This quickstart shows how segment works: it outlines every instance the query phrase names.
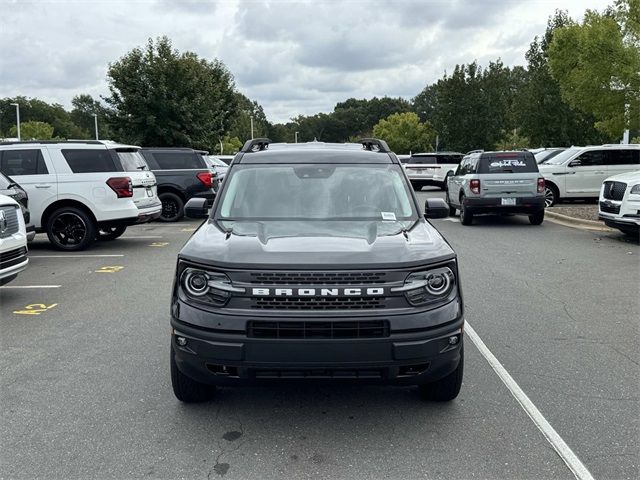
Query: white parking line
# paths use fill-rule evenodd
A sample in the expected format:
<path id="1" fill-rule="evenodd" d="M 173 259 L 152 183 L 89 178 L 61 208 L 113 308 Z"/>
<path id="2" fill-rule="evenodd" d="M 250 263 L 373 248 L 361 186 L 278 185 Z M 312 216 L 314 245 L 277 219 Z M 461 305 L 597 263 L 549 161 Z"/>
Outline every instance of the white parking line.
<path id="1" fill-rule="evenodd" d="M 79 254 L 76 255 L 72 254 L 63 254 L 61 255 L 29 255 L 29 258 L 88 258 L 93 258 L 116 257 L 124 257 L 124 254 L 83 254 L 85 255 Z"/>
<path id="2" fill-rule="evenodd" d="M 18 286 L 14 286 L 8 285 L 10 286 L 0 286 L 0 289 L 42 289 L 59 288 L 62 286 L 60 285 L 40 285 Z"/>
<path id="3" fill-rule="evenodd" d="M 448 217 L 441 220 L 446 221 L 447 221 L 455 223 L 460 223 L 460 220 L 458 218 Z"/>
<path id="4" fill-rule="evenodd" d="M 159 235 L 152 235 L 144 236 L 133 235 L 129 236 L 123 236 L 119 238 L 126 239 L 152 239 L 163 238 L 163 236 Z"/>
<path id="5" fill-rule="evenodd" d="M 593 480 L 593 477 L 585 466 L 571 449 L 550 424 L 542 414 L 489 349 L 467 321 L 465 327 L 465 332 L 520 405 L 549 442 L 560 457 L 578 480 Z"/>

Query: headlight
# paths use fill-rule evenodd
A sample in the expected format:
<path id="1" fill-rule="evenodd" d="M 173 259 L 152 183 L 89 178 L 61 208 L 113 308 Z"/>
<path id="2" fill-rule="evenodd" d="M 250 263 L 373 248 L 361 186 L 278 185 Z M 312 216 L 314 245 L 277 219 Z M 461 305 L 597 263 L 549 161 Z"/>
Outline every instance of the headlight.
<path id="1" fill-rule="evenodd" d="M 640 194 L 640 184 L 635 184 L 631 189 L 630 194 Z"/>
<path id="2" fill-rule="evenodd" d="M 413 306 L 426 305 L 446 301 L 450 299 L 455 295 L 456 285 L 455 276 L 452 270 L 448 267 L 442 267 L 436 269 L 413 273 L 408 276 L 403 286 L 399 287 L 394 287 L 390 290 L 397 292 L 404 292 L 407 299 Z"/>
<path id="3" fill-rule="evenodd" d="M 232 293 L 237 292 L 242 293 L 246 289 L 233 286 L 229 278 L 225 274 L 188 267 L 182 272 L 180 282 L 181 288 L 187 297 L 198 302 L 209 304 L 215 306 L 222 306 L 226 304 Z"/>

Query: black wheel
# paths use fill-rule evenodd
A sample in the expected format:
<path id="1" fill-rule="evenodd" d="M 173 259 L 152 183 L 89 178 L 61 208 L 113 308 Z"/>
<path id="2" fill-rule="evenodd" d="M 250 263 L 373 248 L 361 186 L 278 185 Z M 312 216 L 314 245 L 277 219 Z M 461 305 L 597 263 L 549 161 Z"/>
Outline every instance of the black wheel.
<path id="1" fill-rule="evenodd" d="M 162 211 L 159 220 L 165 222 L 174 222 L 180 220 L 184 214 L 184 203 L 181 197 L 171 192 L 165 192 L 158 195 L 162 205 Z"/>
<path id="2" fill-rule="evenodd" d="M 473 221 L 473 215 L 464 204 L 464 195 L 460 200 L 460 220 L 462 225 L 471 225 Z"/>
<path id="3" fill-rule="evenodd" d="M 170 362 L 171 378 L 174 394 L 178 400 L 187 403 L 192 403 L 203 402 L 211 399 L 215 392 L 215 386 L 203 384 L 191 379 L 180 372 L 178 368 L 175 360 L 173 348 L 171 348 L 170 356 L 171 356 Z"/>
<path id="4" fill-rule="evenodd" d="M 53 212 L 49 217 L 46 224 L 46 232 L 50 242 L 58 249 L 68 251 L 77 251 L 85 249 L 92 244 L 96 237 L 97 233 L 97 228 L 93 219 L 84 211 L 78 208 L 72 207 L 63 207 Z"/>
<path id="5" fill-rule="evenodd" d="M 545 184 L 545 207 L 550 207 L 557 203 L 559 199 L 559 194 L 557 189 L 554 185 L 550 184 Z"/>
<path id="6" fill-rule="evenodd" d="M 450 401 L 456 398 L 460 391 L 463 377 L 464 361 L 464 352 L 462 344 L 460 347 L 460 361 L 456 369 L 450 374 L 435 382 L 423 385 L 419 385 L 419 392 L 422 397 L 427 400 L 443 402 Z"/>
<path id="7" fill-rule="evenodd" d="M 424 183 L 419 181 L 411 181 L 411 184 L 414 190 L 417 191 L 421 191 L 424 185 Z"/>
<path id="8" fill-rule="evenodd" d="M 112 227 L 108 227 L 100 228 L 97 240 L 104 241 L 114 240 L 121 236 L 126 230 L 128 226 L 114 226 Z"/>
<path id="9" fill-rule="evenodd" d="M 535 213 L 531 215 L 529 215 L 529 220 L 532 225 L 539 225 L 543 223 L 544 217 L 544 210 Z"/>

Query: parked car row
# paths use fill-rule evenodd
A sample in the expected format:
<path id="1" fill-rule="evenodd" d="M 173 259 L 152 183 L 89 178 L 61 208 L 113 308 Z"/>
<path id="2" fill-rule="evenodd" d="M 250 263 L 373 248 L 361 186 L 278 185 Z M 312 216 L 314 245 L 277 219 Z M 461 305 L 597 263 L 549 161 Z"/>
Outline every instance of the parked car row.
<path id="1" fill-rule="evenodd" d="M 637 239 L 640 235 L 640 167 L 636 171 L 615 175 L 606 179 L 601 186 L 599 200 L 599 218 L 608 226 L 615 228 L 628 235 L 633 236 Z"/>
<path id="2" fill-rule="evenodd" d="M 217 181 L 201 154 L 191 149 L 165 148 L 144 148 L 105 141 L 50 141 L 46 142 L 0 142 L 0 193 L 13 198 L 20 207 L 28 236 L 32 239 L 36 232 L 46 233 L 54 247 L 68 251 L 83 250 L 97 240 L 112 240 L 121 236 L 129 225 L 149 222 L 155 220 L 176 221 L 184 215 L 184 204 L 191 198 L 204 198 L 210 206 L 215 196 Z"/>

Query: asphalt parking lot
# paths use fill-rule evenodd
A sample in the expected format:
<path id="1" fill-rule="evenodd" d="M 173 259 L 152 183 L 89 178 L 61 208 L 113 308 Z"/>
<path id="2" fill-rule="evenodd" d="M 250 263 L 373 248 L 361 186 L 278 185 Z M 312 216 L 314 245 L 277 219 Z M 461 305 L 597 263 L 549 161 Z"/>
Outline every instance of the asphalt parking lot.
<path id="1" fill-rule="evenodd" d="M 213 402 L 184 406 L 172 396 L 169 374 L 169 297 L 177 253 L 199 222 L 187 221 L 176 224 L 152 224 L 130 228 L 121 240 L 99 243 L 85 253 L 69 254 L 52 251 L 42 235 L 30 246 L 31 266 L 8 288 L 0 289 L 1 338 L 0 361 L 0 445 L 2 478 L 222 478 L 228 479 L 315 478 L 367 479 L 378 478 L 575 478 L 572 472 L 467 335 L 464 384 L 460 396 L 450 404 L 424 403 L 411 388 L 325 384 L 283 385 L 220 390 Z M 594 478 L 633 479 L 640 477 L 639 369 L 640 247 L 617 233 L 591 233 L 546 222 L 540 226 L 530 226 L 526 217 L 479 218 L 472 227 L 464 227 L 454 218 L 433 222 L 459 254 L 468 321 L 482 341 Z M 419 199 L 442 194 L 424 189 Z"/>

